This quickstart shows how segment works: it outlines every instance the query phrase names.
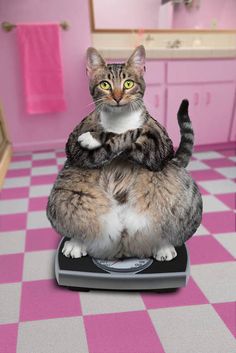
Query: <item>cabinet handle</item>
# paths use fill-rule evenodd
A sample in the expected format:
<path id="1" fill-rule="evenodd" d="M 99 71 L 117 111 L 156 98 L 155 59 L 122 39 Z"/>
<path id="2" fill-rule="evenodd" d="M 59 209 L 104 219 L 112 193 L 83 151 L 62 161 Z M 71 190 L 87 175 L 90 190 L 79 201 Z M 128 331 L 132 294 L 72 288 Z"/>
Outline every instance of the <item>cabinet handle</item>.
<path id="1" fill-rule="evenodd" d="M 206 94 L 206 105 L 209 105 L 211 101 L 211 94 L 212 93 L 208 92 Z"/>
<path id="2" fill-rule="evenodd" d="M 195 92 L 197 93 L 194 93 L 194 104 L 196 107 L 199 103 L 199 93 Z"/>
<path id="3" fill-rule="evenodd" d="M 159 94 L 155 95 L 155 107 L 158 108 L 159 106 Z"/>

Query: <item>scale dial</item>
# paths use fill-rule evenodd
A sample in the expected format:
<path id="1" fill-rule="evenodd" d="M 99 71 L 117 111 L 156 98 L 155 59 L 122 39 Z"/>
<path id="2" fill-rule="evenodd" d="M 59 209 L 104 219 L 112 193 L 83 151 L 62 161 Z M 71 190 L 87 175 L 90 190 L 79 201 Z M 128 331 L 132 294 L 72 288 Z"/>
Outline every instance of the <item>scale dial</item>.
<path id="1" fill-rule="evenodd" d="M 137 258 L 127 258 L 123 260 L 119 259 L 109 260 L 96 259 L 93 259 L 93 262 L 100 268 L 106 271 L 111 272 L 126 272 L 135 273 L 145 269 L 146 268 L 150 266 L 153 261 L 152 259 L 148 258 L 141 259 Z"/>

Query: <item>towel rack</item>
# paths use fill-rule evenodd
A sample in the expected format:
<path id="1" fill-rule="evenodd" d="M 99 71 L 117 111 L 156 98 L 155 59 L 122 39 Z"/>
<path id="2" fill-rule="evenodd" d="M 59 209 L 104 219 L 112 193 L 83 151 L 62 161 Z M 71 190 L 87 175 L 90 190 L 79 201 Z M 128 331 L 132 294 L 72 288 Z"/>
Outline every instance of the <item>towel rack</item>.
<path id="1" fill-rule="evenodd" d="M 2 22 L 1 26 L 4 31 L 9 32 L 16 27 L 18 26 L 15 24 L 13 24 L 9 22 L 5 21 L 6 22 Z M 64 30 L 68 30 L 69 28 L 69 24 L 65 21 L 64 21 L 60 23 L 61 28 Z"/>

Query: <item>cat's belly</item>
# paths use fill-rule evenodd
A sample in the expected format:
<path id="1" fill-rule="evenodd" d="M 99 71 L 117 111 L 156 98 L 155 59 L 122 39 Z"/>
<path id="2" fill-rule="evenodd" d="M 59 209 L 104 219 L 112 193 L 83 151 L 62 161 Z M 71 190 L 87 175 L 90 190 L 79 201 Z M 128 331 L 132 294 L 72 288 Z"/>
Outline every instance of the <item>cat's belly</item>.
<path id="1" fill-rule="evenodd" d="M 142 168 L 129 161 L 124 156 L 120 156 L 102 168 L 99 183 L 101 188 L 106 192 L 110 202 L 110 207 L 108 211 L 99 216 L 99 220 L 100 229 L 99 236 L 93 239 L 88 248 L 88 252 L 91 256 L 103 258 L 116 256 L 120 248 L 123 256 L 134 253 L 150 256 L 153 246 L 154 223 L 148 208 L 142 201 L 143 197 L 134 190 L 134 186 L 140 177 L 139 175 Z M 146 189 L 144 182 L 142 190 L 144 194 Z"/>
<path id="2" fill-rule="evenodd" d="M 106 190 L 110 197 L 112 205 L 109 212 L 101 217 L 101 219 L 104 224 L 104 233 L 110 233 L 117 234 L 123 231 L 124 229 L 131 235 L 147 226 L 148 222 L 148 216 L 143 213 L 138 212 L 132 204 L 131 195 L 135 179 L 137 178 L 138 172 L 137 166 L 122 157 L 118 157 L 114 162 L 110 164 L 108 168 L 104 170 L 103 174 L 105 181 L 103 179 L 103 188 Z M 116 236 L 111 234 L 111 237 L 115 238 Z M 113 232 L 109 231 L 113 227 Z"/>
<path id="3" fill-rule="evenodd" d="M 89 246 L 88 251 L 93 257 L 103 258 L 116 256 L 118 252 L 122 249 L 121 256 L 125 256 L 124 248 L 128 247 L 130 252 L 133 242 L 137 246 L 138 237 L 140 237 L 140 234 L 148 234 L 150 230 L 151 226 L 151 221 L 147 214 L 141 214 L 137 213 L 134 209 L 125 204 L 126 205 L 115 205 L 111 208 L 109 212 L 101 216 L 99 220 L 101 233 L 98 238 L 93 240 L 93 242 Z M 143 239 L 139 245 L 140 251 L 143 247 Z M 151 252 L 151 245 L 149 250 Z"/>
<path id="4" fill-rule="evenodd" d="M 138 213 L 132 208 L 127 204 L 123 205 L 114 205 L 111 209 L 107 214 L 101 216 L 100 221 L 102 225 L 103 233 L 110 237 L 114 241 L 121 238 L 121 232 L 125 231 L 130 235 L 128 236 L 133 236 L 137 232 L 146 230 L 150 225 L 151 221 L 147 214 L 142 213 Z"/>
<path id="5" fill-rule="evenodd" d="M 107 193 L 112 200 L 117 201 L 118 204 L 122 204 L 126 203 L 129 198 L 129 193 L 137 177 L 138 169 L 136 165 L 129 161 L 124 157 L 120 156 L 115 158 L 112 162 L 102 168 L 99 183 L 102 189 L 107 192 Z"/>

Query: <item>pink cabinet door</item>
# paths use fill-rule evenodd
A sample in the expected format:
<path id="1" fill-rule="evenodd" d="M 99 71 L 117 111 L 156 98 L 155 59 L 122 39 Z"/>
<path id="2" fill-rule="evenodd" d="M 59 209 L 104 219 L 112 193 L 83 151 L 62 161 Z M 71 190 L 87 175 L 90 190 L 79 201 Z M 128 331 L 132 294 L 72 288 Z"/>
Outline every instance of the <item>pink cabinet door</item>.
<path id="1" fill-rule="evenodd" d="M 147 109 L 151 116 L 159 122 L 164 126 L 165 122 L 165 89 L 163 86 L 157 85 L 147 85 L 144 97 L 144 102 Z"/>
<path id="2" fill-rule="evenodd" d="M 180 105 L 183 99 L 189 99 L 189 113 L 192 123 L 194 129 L 195 131 L 199 119 L 200 113 L 200 86 L 194 85 L 177 85 L 175 86 L 169 86 L 167 94 L 167 131 L 169 135 L 173 142 L 174 146 L 178 146 L 180 141 L 180 135 L 178 123 L 177 118 L 177 113 Z M 196 139 L 196 132 L 195 134 L 195 141 Z"/>
<path id="3" fill-rule="evenodd" d="M 232 127 L 230 133 L 230 141 L 236 142 L 236 109 L 235 109 L 233 121 Z"/>
<path id="4" fill-rule="evenodd" d="M 214 84 L 192 85 L 180 85 L 169 87 L 168 91 L 167 126 L 167 130 L 170 136 L 173 140 L 175 147 L 179 144 L 180 139 L 179 128 L 177 122 L 176 114 L 181 100 L 186 97 L 190 103 L 189 112 L 195 134 L 195 145 L 206 144 L 210 144 L 228 142 L 229 131 L 234 99 L 235 83 L 212 83 Z"/>
<path id="5" fill-rule="evenodd" d="M 201 106 L 201 110 L 202 116 L 199 116 L 197 126 L 196 126 L 199 139 L 197 142 L 200 144 L 221 143 L 228 142 L 229 138 L 229 133 L 231 122 L 233 106 L 234 102 L 235 84 L 233 83 L 218 83 L 216 84 L 208 84 L 204 85 Z"/>

